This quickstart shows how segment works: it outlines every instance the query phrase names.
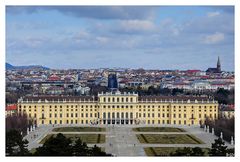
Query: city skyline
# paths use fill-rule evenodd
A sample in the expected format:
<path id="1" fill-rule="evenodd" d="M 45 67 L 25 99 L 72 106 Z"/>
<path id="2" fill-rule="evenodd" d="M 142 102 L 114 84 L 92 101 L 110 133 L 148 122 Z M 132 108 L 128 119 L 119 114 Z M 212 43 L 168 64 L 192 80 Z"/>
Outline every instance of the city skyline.
<path id="1" fill-rule="evenodd" d="M 8 6 L 6 12 L 6 62 L 16 65 L 28 65 L 37 64 L 49 67 L 55 69 L 65 69 L 76 68 L 81 69 L 122 67 L 123 68 L 164 69 L 182 69 L 180 70 L 194 69 L 207 70 L 208 67 L 216 67 L 217 57 L 220 57 L 223 71 L 234 71 L 234 8 L 227 6 L 204 7 L 198 6 L 186 6 L 132 7 L 89 7 L 85 6 L 79 7 L 67 7 L 51 6 L 43 7 L 39 6 L 19 7 Z"/>

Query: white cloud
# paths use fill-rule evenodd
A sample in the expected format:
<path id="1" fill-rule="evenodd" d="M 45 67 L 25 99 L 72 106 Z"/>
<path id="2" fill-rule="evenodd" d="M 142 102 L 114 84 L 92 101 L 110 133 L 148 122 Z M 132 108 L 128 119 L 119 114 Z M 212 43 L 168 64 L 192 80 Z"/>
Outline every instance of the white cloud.
<path id="1" fill-rule="evenodd" d="M 203 43 L 208 44 L 215 44 L 224 40 L 225 37 L 223 33 L 216 32 L 215 34 L 208 35 L 204 37 Z"/>
<path id="2" fill-rule="evenodd" d="M 155 26 L 153 22 L 145 20 L 128 20 L 124 21 L 121 21 L 120 25 L 123 30 L 128 31 L 153 31 L 155 28 Z"/>
<path id="3" fill-rule="evenodd" d="M 108 43 L 109 39 L 110 38 L 100 36 L 98 37 L 96 37 L 96 39 L 98 42 L 99 43 L 103 44 Z"/>
<path id="4" fill-rule="evenodd" d="M 208 12 L 207 15 L 209 17 L 214 17 L 220 15 L 220 12 L 216 11 L 214 12 Z"/>

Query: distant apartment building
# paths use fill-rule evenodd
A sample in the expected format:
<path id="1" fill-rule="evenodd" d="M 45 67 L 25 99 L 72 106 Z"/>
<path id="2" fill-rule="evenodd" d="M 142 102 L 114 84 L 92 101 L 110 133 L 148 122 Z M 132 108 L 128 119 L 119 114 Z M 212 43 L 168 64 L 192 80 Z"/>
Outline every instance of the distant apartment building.
<path id="1" fill-rule="evenodd" d="M 181 82 L 163 83 L 161 84 L 161 88 L 165 88 L 174 89 L 174 88 L 188 90 L 210 90 L 215 91 L 221 88 L 228 90 L 234 89 L 234 83 L 218 82 L 211 82 L 204 80 L 194 80 L 196 81 L 188 82 Z"/>
<path id="2" fill-rule="evenodd" d="M 28 117 L 33 119 L 37 125 L 60 124 L 98 124 L 103 125 L 112 124 L 121 125 L 144 124 L 148 125 L 155 124 L 191 125 L 197 125 L 204 122 L 206 118 L 217 119 L 218 117 L 218 102 L 212 99 L 206 97 L 184 96 L 140 96 L 134 93 L 124 93 L 117 92 L 113 93 L 101 93 L 96 96 L 44 96 L 32 97 L 28 96 L 18 99 L 18 113 L 26 113 Z"/>

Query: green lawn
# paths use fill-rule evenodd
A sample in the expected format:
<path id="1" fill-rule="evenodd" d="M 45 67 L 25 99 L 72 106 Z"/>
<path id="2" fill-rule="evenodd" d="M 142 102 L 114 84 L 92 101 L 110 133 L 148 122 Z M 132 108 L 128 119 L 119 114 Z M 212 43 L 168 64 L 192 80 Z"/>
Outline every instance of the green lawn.
<path id="1" fill-rule="evenodd" d="M 101 134 L 64 134 L 64 136 L 68 138 L 72 138 L 72 140 L 77 140 L 75 139 L 79 138 L 84 142 L 88 143 L 89 144 L 101 143 L 105 143 L 105 135 Z M 39 144 L 44 144 L 46 140 L 52 136 L 54 136 L 55 138 L 56 134 L 55 135 L 51 134 L 49 134 L 39 142 L 41 143 Z"/>
<path id="2" fill-rule="evenodd" d="M 138 139 L 141 143 L 160 144 L 203 144 L 203 142 L 199 139 L 192 135 L 186 134 L 139 134 L 137 135 L 136 135 Z"/>
<path id="3" fill-rule="evenodd" d="M 133 128 L 133 131 L 144 132 L 186 132 L 184 129 L 171 127 L 140 127 L 138 128 Z"/>
<path id="4" fill-rule="evenodd" d="M 183 149 L 181 148 L 183 147 L 148 147 L 144 148 L 144 150 L 147 156 L 169 156 L 171 152 L 172 153 L 173 153 L 179 148 Z M 206 156 L 207 154 L 207 153 L 209 150 L 209 148 L 203 148 L 203 150 L 205 153 Z"/>
<path id="5" fill-rule="evenodd" d="M 106 130 L 106 128 L 90 127 L 62 127 L 58 128 L 55 128 L 51 131 L 58 132 L 105 132 Z"/>

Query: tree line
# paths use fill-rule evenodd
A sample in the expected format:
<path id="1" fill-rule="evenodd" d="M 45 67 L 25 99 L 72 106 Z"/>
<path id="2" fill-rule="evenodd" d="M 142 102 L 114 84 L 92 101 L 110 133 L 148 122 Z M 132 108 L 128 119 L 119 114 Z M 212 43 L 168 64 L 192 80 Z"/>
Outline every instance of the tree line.
<path id="1" fill-rule="evenodd" d="M 95 144 L 94 147 L 88 147 L 86 143 L 81 141 L 80 137 L 76 140 L 72 140 L 71 138 L 66 138 L 63 134 L 59 133 L 54 138 L 53 136 L 46 140 L 46 142 L 41 146 L 35 149 L 37 150 L 32 153 L 27 149 L 28 140 L 23 140 L 23 137 L 18 130 L 12 129 L 6 133 L 6 156 L 111 156 L 111 154 L 108 154 L 103 151 L 98 147 Z"/>

